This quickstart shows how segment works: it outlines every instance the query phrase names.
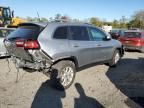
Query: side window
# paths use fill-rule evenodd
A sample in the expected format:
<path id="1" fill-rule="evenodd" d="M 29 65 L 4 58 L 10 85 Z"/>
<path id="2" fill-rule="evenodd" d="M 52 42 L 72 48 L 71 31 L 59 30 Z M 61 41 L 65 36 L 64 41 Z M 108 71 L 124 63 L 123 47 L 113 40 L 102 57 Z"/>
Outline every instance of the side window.
<path id="1" fill-rule="evenodd" d="M 86 41 L 90 40 L 88 32 L 86 27 L 78 26 L 71 26 L 70 29 L 70 35 L 72 40 L 77 40 Z"/>
<path id="2" fill-rule="evenodd" d="M 91 35 L 92 40 L 97 41 L 101 41 L 106 37 L 105 33 L 104 33 L 98 29 L 96 28 L 89 28 L 89 31 Z"/>
<path id="3" fill-rule="evenodd" d="M 56 39 L 67 39 L 68 33 L 68 27 L 58 27 L 55 32 L 53 37 Z"/>

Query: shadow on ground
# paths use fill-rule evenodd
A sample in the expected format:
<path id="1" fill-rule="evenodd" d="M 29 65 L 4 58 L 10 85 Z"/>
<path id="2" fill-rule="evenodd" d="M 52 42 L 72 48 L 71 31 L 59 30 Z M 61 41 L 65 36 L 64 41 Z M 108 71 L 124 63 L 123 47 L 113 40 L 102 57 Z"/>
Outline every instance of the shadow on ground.
<path id="1" fill-rule="evenodd" d="M 36 94 L 32 103 L 31 108 L 63 108 L 63 105 L 61 100 L 62 98 L 66 98 L 66 94 L 65 91 L 59 91 L 50 87 L 51 84 L 49 80 L 45 81 L 47 82 L 44 82 L 38 90 Z M 78 98 L 74 98 L 74 108 L 105 108 L 95 99 L 91 97 L 86 96 L 86 95 L 83 88 L 82 87 L 79 83 L 76 83 L 75 85 L 76 89 L 79 94 L 79 97 Z M 67 103 L 67 104 L 70 108 L 69 103 Z M 71 98 L 73 98 L 72 96 Z"/>
<path id="2" fill-rule="evenodd" d="M 78 83 L 75 84 L 76 90 L 77 90 L 79 94 L 79 98 L 75 98 L 74 101 L 74 108 L 105 108 L 97 101 L 95 101 L 97 100 L 91 97 L 86 96 L 85 92 L 81 85 Z"/>
<path id="3" fill-rule="evenodd" d="M 132 102 L 128 100 L 132 100 L 137 103 L 143 107 L 144 107 L 144 59 L 142 58 L 138 58 L 140 59 L 122 59 L 119 64 L 116 68 L 109 68 L 109 69 L 106 74 L 107 76 L 116 87 L 123 93 L 130 98 L 126 101 L 124 102 L 132 108 L 134 108 L 133 104 L 130 103 Z"/>
<path id="4" fill-rule="evenodd" d="M 42 84 L 38 90 L 36 94 L 32 103 L 31 108 L 62 108 L 63 106 L 61 100 L 61 99 L 66 97 L 66 95 L 65 91 L 57 91 L 57 90 L 50 87 L 50 81 L 48 80 Z"/>

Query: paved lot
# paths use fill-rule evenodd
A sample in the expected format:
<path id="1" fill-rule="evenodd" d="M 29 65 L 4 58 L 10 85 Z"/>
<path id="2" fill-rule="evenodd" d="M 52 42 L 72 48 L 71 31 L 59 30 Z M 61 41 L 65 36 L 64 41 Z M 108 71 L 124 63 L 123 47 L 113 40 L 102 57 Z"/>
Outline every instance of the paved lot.
<path id="1" fill-rule="evenodd" d="M 98 65 L 76 73 L 76 79 L 73 85 L 67 90 L 63 92 L 58 91 L 54 89 L 49 86 L 49 81 L 47 77 L 41 73 L 36 72 L 34 73 L 27 73 L 20 69 L 18 81 L 16 83 L 17 72 L 16 68 L 12 62 L 10 62 L 10 71 L 6 59 L 0 59 L 0 108 L 57 108 L 99 108 L 103 107 L 110 108 L 142 108 L 139 106 L 144 103 L 143 99 L 144 95 L 144 54 L 137 52 L 127 52 L 119 64 L 116 68 L 110 68 L 104 65 Z"/>

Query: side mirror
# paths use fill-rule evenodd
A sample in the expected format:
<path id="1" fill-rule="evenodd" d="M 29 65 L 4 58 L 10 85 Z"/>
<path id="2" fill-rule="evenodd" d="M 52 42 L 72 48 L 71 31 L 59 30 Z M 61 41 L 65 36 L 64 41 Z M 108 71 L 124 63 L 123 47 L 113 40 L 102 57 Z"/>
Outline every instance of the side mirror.
<path id="1" fill-rule="evenodd" d="M 107 35 L 105 39 L 107 40 L 111 40 L 111 36 L 109 35 Z"/>

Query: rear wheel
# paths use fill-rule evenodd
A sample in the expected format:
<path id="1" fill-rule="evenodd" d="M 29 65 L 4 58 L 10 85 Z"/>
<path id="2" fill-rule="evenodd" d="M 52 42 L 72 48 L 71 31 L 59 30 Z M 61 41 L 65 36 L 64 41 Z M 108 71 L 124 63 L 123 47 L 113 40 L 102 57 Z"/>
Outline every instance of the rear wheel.
<path id="1" fill-rule="evenodd" d="M 52 67 L 52 71 L 51 74 L 50 79 L 52 83 L 52 87 L 53 85 L 56 89 L 63 90 L 69 88 L 73 82 L 74 81 L 76 69 L 75 68 L 75 64 L 71 61 L 65 60 L 67 61 L 61 61 L 57 63 Z"/>
<path id="2" fill-rule="evenodd" d="M 115 51 L 111 60 L 108 65 L 111 67 L 115 67 L 119 61 L 121 57 L 120 58 L 120 54 L 119 50 L 115 50 Z"/>

